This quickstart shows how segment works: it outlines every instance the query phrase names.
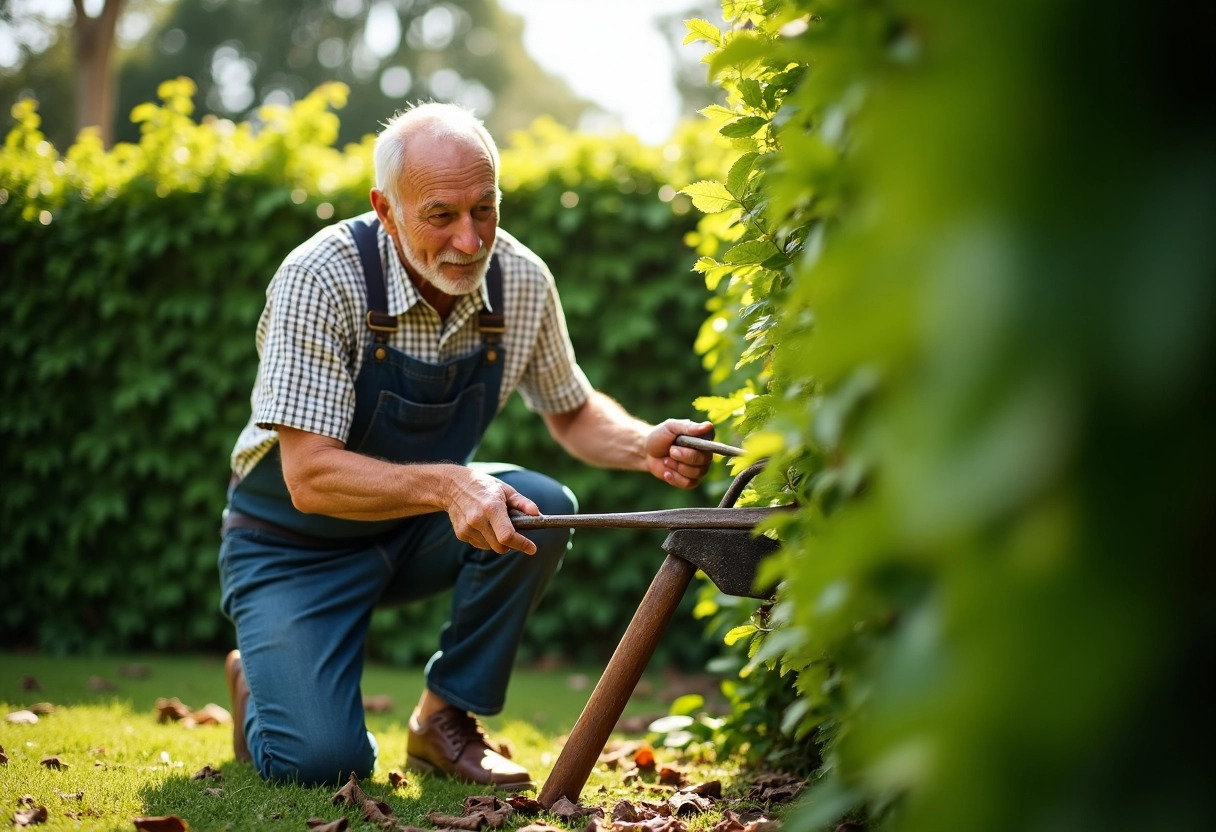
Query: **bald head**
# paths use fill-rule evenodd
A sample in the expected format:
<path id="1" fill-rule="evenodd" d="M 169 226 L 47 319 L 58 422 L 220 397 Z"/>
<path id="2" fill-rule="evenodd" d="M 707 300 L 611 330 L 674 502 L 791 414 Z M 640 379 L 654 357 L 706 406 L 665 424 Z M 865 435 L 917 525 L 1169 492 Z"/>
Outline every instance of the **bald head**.
<path id="1" fill-rule="evenodd" d="M 396 208 L 402 204 L 402 195 L 399 190 L 413 150 L 417 155 L 423 155 L 422 151 L 438 144 L 462 144 L 483 149 L 492 164 L 495 187 L 498 181 L 499 155 L 493 139 L 480 120 L 469 111 L 457 105 L 435 102 L 419 104 L 401 112 L 388 121 L 376 140 L 374 151 L 375 178 L 376 186 Z"/>

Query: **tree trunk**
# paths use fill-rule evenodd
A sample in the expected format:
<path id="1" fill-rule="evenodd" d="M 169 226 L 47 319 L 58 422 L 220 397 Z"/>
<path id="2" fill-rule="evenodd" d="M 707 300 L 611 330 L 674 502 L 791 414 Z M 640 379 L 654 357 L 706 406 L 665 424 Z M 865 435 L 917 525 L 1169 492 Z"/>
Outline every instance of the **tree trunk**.
<path id="1" fill-rule="evenodd" d="M 98 17 L 89 17 L 85 12 L 83 0 L 73 0 L 75 11 L 74 31 L 75 43 L 75 128 L 77 133 L 85 127 L 96 126 L 105 148 L 112 145 L 115 99 L 115 75 L 112 59 L 117 19 L 126 0 L 106 0 Z"/>

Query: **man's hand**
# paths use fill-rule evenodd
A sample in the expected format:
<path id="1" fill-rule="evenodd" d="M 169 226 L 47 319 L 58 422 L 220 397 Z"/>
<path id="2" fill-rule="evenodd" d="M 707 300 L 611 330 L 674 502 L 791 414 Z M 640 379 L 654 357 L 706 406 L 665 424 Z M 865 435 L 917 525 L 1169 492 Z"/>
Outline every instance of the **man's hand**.
<path id="1" fill-rule="evenodd" d="M 537 550 L 534 543 L 516 531 L 508 513 L 508 509 L 516 509 L 532 516 L 540 516 L 540 511 L 536 504 L 500 480 L 479 472 L 461 467 L 455 469 L 450 488 L 444 496 L 444 503 L 457 538 L 480 549 L 490 549 L 500 554 L 515 550 L 531 555 Z"/>
<path id="2" fill-rule="evenodd" d="M 674 486 L 685 489 L 695 488 L 708 471 L 713 457 L 711 453 L 673 444 L 678 435 L 690 435 L 711 440 L 714 434 L 713 423 L 674 419 L 668 419 L 653 429 L 646 438 L 647 468 L 655 476 Z"/>

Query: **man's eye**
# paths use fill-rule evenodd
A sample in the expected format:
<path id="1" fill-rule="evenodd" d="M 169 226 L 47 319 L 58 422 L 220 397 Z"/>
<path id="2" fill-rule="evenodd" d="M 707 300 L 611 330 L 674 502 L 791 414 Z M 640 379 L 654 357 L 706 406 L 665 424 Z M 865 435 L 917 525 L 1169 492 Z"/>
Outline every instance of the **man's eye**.
<path id="1" fill-rule="evenodd" d="M 494 206 L 479 206 L 474 209 L 474 213 L 480 218 L 486 218 L 493 215 L 494 211 Z"/>
<path id="2" fill-rule="evenodd" d="M 433 223 L 440 223 L 448 221 L 451 217 L 450 212 L 441 212 L 429 215 L 428 220 Z"/>

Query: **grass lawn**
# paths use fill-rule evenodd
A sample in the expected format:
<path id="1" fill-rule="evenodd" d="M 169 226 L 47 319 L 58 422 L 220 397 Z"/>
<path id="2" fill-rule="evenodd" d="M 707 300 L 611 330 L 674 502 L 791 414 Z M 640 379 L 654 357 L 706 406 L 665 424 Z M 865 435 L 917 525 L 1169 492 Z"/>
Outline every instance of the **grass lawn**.
<path id="1" fill-rule="evenodd" d="M 61 658 L 0 652 L 0 715 L 48 702 L 55 707 L 35 724 L 0 723 L 0 744 L 9 762 L 0 766 L 0 823 L 10 823 L 25 794 L 49 812 L 42 830 L 132 830 L 135 816 L 177 815 L 195 830 L 305 830 L 307 818 L 349 818 L 351 829 L 376 829 L 354 808 L 334 807 L 329 800 L 337 789 L 265 784 L 248 764 L 237 763 L 232 756 L 230 725 L 188 727 L 181 722 L 158 722 L 154 705 L 158 697 L 175 697 L 194 711 L 210 702 L 229 707 L 220 656 Z M 372 778 L 359 784 L 370 797 L 388 803 L 399 822 L 432 828 L 427 812 L 460 815 L 466 797 L 486 790 L 404 770 L 406 720 L 422 688 L 422 671 L 370 666 L 364 674 L 363 694 L 389 696 L 395 707 L 366 717 L 380 747 L 380 761 Z M 483 720 L 492 736 L 509 741 L 515 757 L 541 784 L 554 763 L 563 736 L 572 728 L 601 669 L 519 670 L 514 674 L 504 714 Z M 626 786 L 618 771 L 599 766 L 582 792 L 582 803 L 610 810 L 619 800 L 660 801 L 667 798 L 653 775 Z M 659 748 L 657 760 L 683 769 L 691 783 L 720 779 L 728 795 L 746 792 L 746 778 L 732 763 L 698 764 L 677 758 L 677 751 Z M 646 678 L 626 710 L 626 716 L 661 715 L 674 697 L 690 691 L 657 674 Z M 690 829 L 703 829 L 723 818 L 721 806 L 686 821 Z M 564 827 L 557 817 L 545 812 L 539 818 L 512 815 L 508 829 L 539 820 Z M 222 773 L 220 779 L 190 779 L 206 765 Z M 66 767 L 56 770 L 40 763 L 47 756 L 56 756 Z M 406 782 L 395 787 L 389 782 L 392 771 L 405 771 Z M 38 690 L 28 690 L 27 676 L 37 680 Z M 582 819 L 569 825 L 581 830 Z"/>

